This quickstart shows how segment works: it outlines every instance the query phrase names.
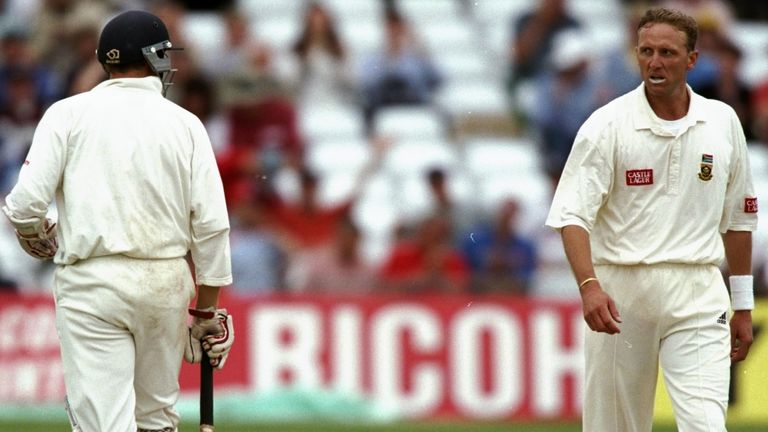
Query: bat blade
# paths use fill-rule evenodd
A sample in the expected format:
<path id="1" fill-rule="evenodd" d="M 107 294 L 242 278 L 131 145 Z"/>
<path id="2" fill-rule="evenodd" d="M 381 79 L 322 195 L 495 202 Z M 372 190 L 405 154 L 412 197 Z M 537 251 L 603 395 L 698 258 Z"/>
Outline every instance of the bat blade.
<path id="1" fill-rule="evenodd" d="M 214 421 L 213 390 L 213 368 L 206 353 L 203 351 L 203 357 L 201 361 L 200 380 L 200 432 L 214 432 Z"/>

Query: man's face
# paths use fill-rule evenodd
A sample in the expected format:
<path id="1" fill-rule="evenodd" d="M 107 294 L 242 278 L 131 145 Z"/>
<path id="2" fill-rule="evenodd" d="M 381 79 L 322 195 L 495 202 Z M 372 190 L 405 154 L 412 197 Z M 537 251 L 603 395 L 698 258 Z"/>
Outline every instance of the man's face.
<path id="1" fill-rule="evenodd" d="M 693 51 L 689 52 L 686 48 L 686 37 L 685 33 L 668 24 L 662 23 L 655 23 L 640 29 L 638 33 L 638 43 L 636 51 L 641 74 L 648 94 L 655 96 L 670 96 L 685 89 L 686 72 L 693 68 L 699 52 Z"/>

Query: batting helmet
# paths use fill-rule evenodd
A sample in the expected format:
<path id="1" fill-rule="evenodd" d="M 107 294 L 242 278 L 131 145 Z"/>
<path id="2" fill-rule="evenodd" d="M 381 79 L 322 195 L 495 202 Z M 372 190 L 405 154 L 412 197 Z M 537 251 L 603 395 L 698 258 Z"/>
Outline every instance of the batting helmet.
<path id="1" fill-rule="evenodd" d="M 179 48 L 173 48 L 169 38 L 168 30 L 160 18 L 148 12 L 136 10 L 120 13 L 106 24 L 101 33 L 96 54 L 100 63 L 104 65 L 127 65 L 146 61 L 155 73 L 159 75 L 163 82 L 165 90 L 171 83 L 170 81 L 175 70 L 171 68 L 171 61 L 166 51 Z"/>

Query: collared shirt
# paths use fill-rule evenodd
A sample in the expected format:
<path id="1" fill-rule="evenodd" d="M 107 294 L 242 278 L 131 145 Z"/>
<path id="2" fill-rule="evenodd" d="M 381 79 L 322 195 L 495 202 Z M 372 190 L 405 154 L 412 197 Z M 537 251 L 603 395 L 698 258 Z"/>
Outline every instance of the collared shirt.
<path id="1" fill-rule="evenodd" d="M 161 81 L 157 77 L 109 79 L 90 91 L 61 100 L 47 109 L 36 130 L 32 145 L 20 173 L 18 182 L 6 199 L 5 212 L 17 227 L 36 224 L 46 216 L 49 205 L 55 197 L 59 216 L 58 232 L 59 248 L 54 260 L 57 264 L 71 264 L 88 258 L 118 254 L 141 259 L 183 258 L 190 251 L 195 265 L 197 284 L 219 286 L 231 283 L 229 225 L 221 180 L 207 133 L 197 117 L 161 96 Z"/>
<path id="2" fill-rule="evenodd" d="M 649 105 L 642 83 L 637 89 L 618 98 L 596 111 L 580 129 L 556 191 L 546 225 L 558 229 L 568 225 L 577 225 L 590 232 L 593 262 L 597 264 L 648 264 L 665 263 L 720 264 L 725 257 L 720 233 L 728 231 L 755 231 L 757 223 L 757 201 L 753 188 L 745 138 L 735 112 L 724 103 L 703 98 L 688 88 L 691 99 L 685 123 L 676 134 L 668 133 Z"/>

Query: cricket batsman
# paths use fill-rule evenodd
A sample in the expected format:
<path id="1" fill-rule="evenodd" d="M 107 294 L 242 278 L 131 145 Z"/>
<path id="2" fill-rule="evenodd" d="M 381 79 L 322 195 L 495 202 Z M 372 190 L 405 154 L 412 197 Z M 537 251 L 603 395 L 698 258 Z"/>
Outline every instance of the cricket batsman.
<path id="1" fill-rule="evenodd" d="M 60 342 L 67 396 L 67 409 L 74 432 L 175 432 L 180 418 L 174 408 L 179 392 L 178 379 L 182 358 L 198 363 L 205 349 L 213 366 L 222 368 L 234 339 L 231 315 L 217 307 L 220 287 L 231 284 L 228 217 L 220 178 L 209 139 L 200 119 L 163 97 L 172 79 L 170 52 L 173 48 L 165 25 L 158 17 L 143 11 L 127 11 L 111 19 L 102 30 L 96 55 L 109 77 L 90 91 L 54 103 L 42 117 L 14 188 L 6 198 L 3 210 L 14 226 L 21 248 L 38 259 L 53 259 L 57 265 L 54 290 L 57 329 Z M 55 198 L 59 217 L 57 223 L 47 217 L 48 207 Z M 197 299 L 189 327 L 188 305 L 196 295 Z M 189 255 L 195 275 L 190 271 Z"/>

